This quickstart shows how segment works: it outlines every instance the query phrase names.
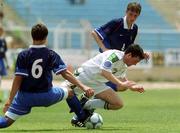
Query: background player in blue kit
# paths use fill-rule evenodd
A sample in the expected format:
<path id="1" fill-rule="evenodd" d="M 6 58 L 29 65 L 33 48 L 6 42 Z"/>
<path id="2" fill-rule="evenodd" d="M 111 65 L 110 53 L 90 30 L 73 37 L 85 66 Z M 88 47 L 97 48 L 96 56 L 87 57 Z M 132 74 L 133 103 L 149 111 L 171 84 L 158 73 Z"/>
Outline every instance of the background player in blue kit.
<path id="1" fill-rule="evenodd" d="M 2 76 L 6 76 L 7 74 L 7 70 L 5 69 L 9 67 L 8 66 L 6 55 L 7 49 L 7 45 L 6 41 L 4 37 L 4 30 L 2 26 L 0 26 L 0 81 L 1 83 L 1 78 Z"/>
<path id="2" fill-rule="evenodd" d="M 138 31 L 138 27 L 135 23 L 136 19 L 137 19 L 141 12 L 141 6 L 140 4 L 135 2 L 132 2 L 128 4 L 125 17 L 121 18 L 114 19 L 96 29 L 92 31 L 92 35 L 96 41 L 99 47 L 101 52 L 103 52 L 109 49 L 116 49 L 121 51 L 125 51 L 129 45 L 133 44 L 137 35 Z"/>
<path id="3" fill-rule="evenodd" d="M 110 21 L 104 25 L 92 31 L 92 35 L 99 47 L 100 52 L 102 52 L 106 51 L 110 49 L 116 49 L 121 51 L 125 51 L 128 47 L 129 46 L 133 44 L 137 35 L 138 31 L 138 27 L 135 23 L 136 19 L 137 19 L 141 12 L 141 6 L 139 3 L 135 2 L 130 2 L 127 7 L 126 11 L 126 15 L 122 18 L 114 19 Z M 107 82 L 107 85 L 111 87 L 112 89 L 117 90 L 117 89 L 116 85 L 110 82 Z M 145 52 L 144 54 L 145 59 L 148 60 L 149 58 L 149 54 Z"/>
<path id="4" fill-rule="evenodd" d="M 71 89 L 60 87 L 52 87 L 52 70 L 56 74 L 60 74 L 66 79 L 72 83 L 78 86 L 90 96 L 93 95 L 93 90 L 90 88 L 84 85 L 79 81 L 68 71 L 66 66 L 63 61 L 57 53 L 52 50 L 48 49 L 45 45 L 47 41 L 48 30 L 44 24 L 38 24 L 32 27 L 31 33 L 33 40 L 33 45 L 30 46 L 30 48 L 19 53 L 16 64 L 15 75 L 12 87 L 9 98 L 6 103 L 3 109 L 5 116 L 0 118 L 0 128 L 4 128 L 10 126 L 14 122 L 20 117 L 29 113 L 30 113 L 32 107 L 38 107 L 42 106 L 46 107 L 56 103 L 73 95 L 73 93 Z"/>

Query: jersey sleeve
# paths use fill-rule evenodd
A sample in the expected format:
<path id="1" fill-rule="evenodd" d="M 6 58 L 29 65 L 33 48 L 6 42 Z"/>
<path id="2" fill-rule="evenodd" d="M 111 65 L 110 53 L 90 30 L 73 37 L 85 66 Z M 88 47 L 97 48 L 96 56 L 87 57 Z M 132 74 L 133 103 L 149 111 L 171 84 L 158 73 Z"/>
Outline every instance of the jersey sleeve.
<path id="1" fill-rule="evenodd" d="M 53 69 L 53 71 L 56 75 L 63 71 L 67 69 L 67 66 L 66 65 L 58 54 L 54 52 L 52 59 Z"/>
<path id="2" fill-rule="evenodd" d="M 101 69 L 109 72 L 112 73 L 112 65 L 113 63 L 109 60 L 108 59 L 106 60 L 102 63 L 100 67 Z"/>
<path id="3" fill-rule="evenodd" d="M 115 54 L 117 53 L 113 53 L 109 55 L 102 63 L 100 67 L 101 69 L 112 73 L 112 69 L 113 63 L 117 62 L 119 59 L 119 57 Z"/>
<path id="4" fill-rule="evenodd" d="M 28 70 L 27 65 L 26 56 L 21 52 L 18 56 L 17 58 L 15 71 L 15 75 L 26 76 L 30 75 L 28 74 Z"/>
<path id="5" fill-rule="evenodd" d="M 116 19 L 114 19 L 110 21 L 104 25 L 100 27 L 95 29 L 94 31 L 98 34 L 101 39 L 104 40 L 107 36 L 107 35 L 111 33 L 115 30 L 119 23 L 120 22 Z"/>

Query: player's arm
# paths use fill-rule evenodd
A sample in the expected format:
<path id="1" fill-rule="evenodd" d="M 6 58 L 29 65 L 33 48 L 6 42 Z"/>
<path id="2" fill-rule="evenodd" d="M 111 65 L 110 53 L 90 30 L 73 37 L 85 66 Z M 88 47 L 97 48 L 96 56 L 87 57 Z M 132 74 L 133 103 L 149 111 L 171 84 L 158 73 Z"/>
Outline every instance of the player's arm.
<path id="1" fill-rule="evenodd" d="M 134 82 L 134 85 L 133 85 L 128 88 L 132 91 L 136 91 L 142 93 L 144 92 L 144 89 L 142 85 L 138 85 L 136 82 L 132 81 L 130 82 Z M 123 78 L 119 78 L 120 81 L 125 82 L 129 80 L 125 77 Z M 123 88 L 121 87 L 116 89 L 119 91 L 123 91 L 127 90 L 127 88 Z"/>
<path id="2" fill-rule="evenodd" d="M 6 68 L 9 69 L 9 67 L 7 57 L 5 52 L 5 59 L 4 57 L 6 64 Z"/>
<path id="3" fill-rule="evenodd" d="M 136 84 L 128 88 L 131 90 L 132 91 L 133 91 L 141 93 L 145 92 L 144 87 L 141 85 Z"/>
<path id="4" fill-rule="evenodd" d="M 67 67 L 61 58 L 56 52 L 52 51 L 50 52 L 52 52 L 51 57 L 52 55 L 52 62 L 53 70 L 56 75 L 61 74 L 63 78 L 67 80 L 73 84 L 77 86 L 86 93 L 87 96 L 90 97 L 93 95 L 94 95 L 94 90 L 91 88 L 86 86 L 76 79 L 71 72 L 67 70 Z"/>
<path id="5" fill-rule="evenodd" d="M 27 63 L 26 58 L 26 54 L 24 52 L 20 52 L 18 55 L 16 63 L 15 71 L 15 75 L 12 86 L 9 97 L 4 107 L 3 112 L 6 112 L 8 108 L 12 102 L 16 94 L 19 89 L 22 82 L 23 78 L 24 77 L 28 76 L 27 64 L 25 63 Z"/>
<path id="6" fill-rule="evenodd" d="M 125 91 L 129 88 L 123 87 L 119 87 L 118 86 L 117 91 Z M 125 77 L 124 78 L 120 78 L 118 79 L 122 82 L 125 82 L 129 80 Z"/>
<path id="7" fill-rule="evenodd" d="M 104 44 L 103 41 L 105 39 L 111 34 L 113 33 L 113 32 L 117 27 L 118 24 L 119 26 L 119 20 L 115 19 L 114 19 L 110 21 L 104 25 L 100 26 L 102 27 L 97 28 L 94 30 L 93 30 L 91 34 L 92 34 L 92 36 L 97 43 L 99 47 L 103 51 L 110 50 L 107 48 L 110 48 L 109 44 Z"/>
<path id="8" fill-rule="evenodd" d="M 80 82 L 80 81 L 76 79 L 70 71 L 66 69 L 67 70 L 65 70 L 60 73 L 63 77 L 63 78 L 67 80 L 73 84 L 77 86 L 86 93 L 87 96 L 90 97 L 94 95 L 94 90 L 91 88 L 87 86 L 86 86 Z"/>
<path id="9" fill-rule="evenodd" d="M 128 88 L 133 85 L 134 85 L 134 82 L 130 81 L 121 82 L 123 81 L 121 81 L 112 74 L 112 73 L 105 70 L 102 70 L 101 75 L 107 79 L 108 80 L 117 85 L 117 88 L 122 88 L 120 87 L 124 88 Z"/>
<path id="10" fill-rule="evenodd" d="M 9 97 L 7 101 L 4 106 L 3 111 L 5 113 L 7 111 L 13 100 L 20 87 L 22 80 L 23 77 L 19 75 L 16 75 L 13 81 L 12 87 L 10 93 Z"/>
<path id="11" fill-rule="evenodd" d="M 4 58 L 6 62 L 6 66 L 8 70 L 9 68 L 9 67 L 6 54 L 5 53 L 5 58 Z"/>
<path id="12" fill-rule="evenodd" d="M 93 37 L 97 44 L 98 44 L 99 48 L 101 48 L 103 52 L 108 50 L 110 50 L 106 48 L 103 42 L 103 41 L 95 31 L 93 29 L 92 33 L 91 33 Z"/>

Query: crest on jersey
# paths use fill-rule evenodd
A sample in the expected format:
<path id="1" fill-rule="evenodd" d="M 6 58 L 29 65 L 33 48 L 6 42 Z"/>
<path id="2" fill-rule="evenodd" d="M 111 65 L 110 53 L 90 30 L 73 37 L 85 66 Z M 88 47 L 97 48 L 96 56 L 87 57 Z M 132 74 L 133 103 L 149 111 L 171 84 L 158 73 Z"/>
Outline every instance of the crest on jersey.
<path id="1" fill-rule="evenodd" d="M 119 59 L 115 53 L 113 53 L 108 57 L 108 61 L 109 60 L 113 63 L 119 60 Z"/>
<path id="2" fill-rule="evenodd" d="M 109 69 L 112 67 L 112 62 L 108 60 L 106 60 L 103 65 L 104 68 Z"/>

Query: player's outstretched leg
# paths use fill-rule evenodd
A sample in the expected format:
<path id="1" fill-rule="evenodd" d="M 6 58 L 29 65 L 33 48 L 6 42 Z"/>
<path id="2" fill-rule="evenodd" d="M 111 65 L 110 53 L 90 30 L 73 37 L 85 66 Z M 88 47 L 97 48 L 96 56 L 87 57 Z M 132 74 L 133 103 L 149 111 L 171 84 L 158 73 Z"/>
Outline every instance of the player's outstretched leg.
<path id="1" fill-rule="evenodd" d="M 6 116 L 1 116 L 0 119 L 0 128 L 6 128 L 13 124 L 15 121 Z"/>
<path id="2" fill-rule="evenodd" d="M 72 119 L 71 123 L 73 126 L 84 127 L 84 122 L 92 115 L 88 113 L 89 112 L 84 111 L 79 100 L 75 94 L 73 97 L 69 98 L 66 100 L 71 110 L 77 115 L 77 119 L 73 120 L 75 119 Z"/>
<path id="3" fill-rule="evenodd" d="M 121 99 L 120 99 L 116 93 L 116 92 L 111 89 L 107 89 L 109 90 L 106 90 L 96 95 L 96 98 L 98 99 L 93 99 L 86 102 L 83 108 L 90 110 L 92 109 L 101 108 L 106 109 L 115 110 L 119 109 L 123 107 L 123 103 Z"/>

